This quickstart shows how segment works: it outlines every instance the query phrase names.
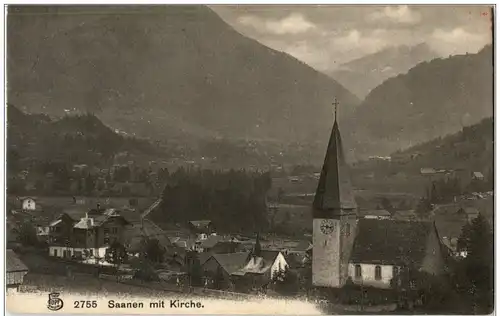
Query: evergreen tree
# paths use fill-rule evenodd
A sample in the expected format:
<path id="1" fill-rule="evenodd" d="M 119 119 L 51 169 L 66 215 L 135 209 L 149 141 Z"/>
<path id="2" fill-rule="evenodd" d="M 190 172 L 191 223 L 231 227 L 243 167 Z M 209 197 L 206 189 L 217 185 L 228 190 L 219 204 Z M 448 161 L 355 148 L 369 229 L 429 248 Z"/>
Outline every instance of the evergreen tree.
<path id="1" fill-rule="evenodd" d="M 467 255 L 465 259 L 460 262 L 457 273 L 458 285 L 461 290 L 471 297 L 474 310 L 476 313 L 491 312 L 493 307 L 494 269 L 494 246 L 493 233 L 489 224 L 485 218 L 481 214 L 468 225 L 464 226 L 459 242 L 459 247 L 467 251 Z"/>

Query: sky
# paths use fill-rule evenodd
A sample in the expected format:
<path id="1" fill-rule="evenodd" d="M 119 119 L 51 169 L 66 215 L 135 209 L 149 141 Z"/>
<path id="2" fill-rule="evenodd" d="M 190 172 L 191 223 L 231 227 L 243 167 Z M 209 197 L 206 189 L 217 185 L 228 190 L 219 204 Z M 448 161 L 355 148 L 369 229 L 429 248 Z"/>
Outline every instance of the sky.
<path id="1" fill-rule="evenodd" d="M 492 41 L 489 6 L 412 6 L 402 5 L 380 6 L 289 5 L 254 5 L 220 6 L 213 5 L 212 9 L 237 31 L 274 49 L 285 52 L 321 71 L 328 72 L 334 70 L 343 63 L 377 52 L 391 46 L 405 45 L 412 46 L 425 43 L 438 54 L 444 57 L 457 54 L 474 53 Z"/>

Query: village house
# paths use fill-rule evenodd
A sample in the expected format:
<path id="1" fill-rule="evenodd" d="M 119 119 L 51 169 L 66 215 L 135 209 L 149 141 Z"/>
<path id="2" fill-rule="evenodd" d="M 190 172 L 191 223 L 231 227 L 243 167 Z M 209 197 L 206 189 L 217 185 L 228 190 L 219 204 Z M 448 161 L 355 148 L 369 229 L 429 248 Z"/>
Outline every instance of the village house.
<path id="1" fill-rule="evenodd" d="M 220 289 L 226 289 L 244 291 L 251 289 L 264 289 L 271 282 L 278 272 L 286 270 L 289 266 L 282 252 L 274 250 L 262 250 L 258 237 L 252 251 L 239 252 L 222 254 L 214 254 L 206 260 L 202 265 L 206 286 L 214 287 Z"/>
<path id="2" fill-rule="evenodd" d="M 23 284 L 24 278 L 28 271 L 27 267 L 21 260 L 13 250 L 7 248 L 6 252 L 6 256 L 5 260 L 6 266 L 6 279 L 5 277 L 7 293 L 10 292 L 18 292 L 19 286 Z"/>
<path id="3" fill-rule="evenodd" d="M 130 223 L 122 216 L 114 212 L 108 213 L 99 208 L 90 210 L 84 209 L 74 209 L 65 211 L 56 219 L 49 224 L 49 255 L 55 257 L 80 259 L 95 258 L 95 259 L 104 258 L 107 248 L 116 241 L 124 244 L 125 231 L 126 227 Z"/>
<path id="4" fill-rule="evenodd" d="M 348 275 L 355 284 L 380 288 L 390 288 L 392 282 L 397 280 L 406 269 L 424 272 L 434 275 L 441 275 L 445 273 L 444 255 L 440 240 L 433 222 L 416 222 L 369 219 L 361 219 L 358 223 L 358 231 L 349 262 L 349 270 Z"/>
<path id="5" fill-rule="evenodd" d="M 36 206 L 37 206 L 35 198 L 31 197 L 19 197 L 19 200 L 21 204 L 21 209 L 24 211 L 33 211 L 37 209 Z"/>
<path id="6" fill-rule="evenodd" d="M 212 221 L 208 220 L 194 220 L 196 221 L 191 221 L 188 223 L 189 229 L 192 235 L 193 235 L 198 239 L 203 239 L 208 237 L 208 236 L 216 233 L 216 231 Z"/>
<path id="7" fill-rule="evenodd" d="M 360 210 L 358 211 L 359 215 L 360 218 L 369 219 L 380 219 L 378 220 L 386 219 L 390 219 L 391 217 L 391 213 L 386 210 L 380 209 L 381 210 L 374 209 L 376 210 Z"/>

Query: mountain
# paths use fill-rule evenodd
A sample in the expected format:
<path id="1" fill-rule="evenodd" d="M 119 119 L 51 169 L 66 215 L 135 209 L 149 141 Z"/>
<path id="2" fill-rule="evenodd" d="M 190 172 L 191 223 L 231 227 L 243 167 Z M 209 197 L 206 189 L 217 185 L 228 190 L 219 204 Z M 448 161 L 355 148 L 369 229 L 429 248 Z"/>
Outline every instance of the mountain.
<path id="1" fill-rule="evenodd" d="M 386 48 L 373 54 L 370 54 L 343 64 L 337 69 L 329 74 L 333 78 L 343 85 L 361 99 L 364 99 L 369 92 L 386 80 L 397 75 L 405 73 L 414 66 L 422 62 L 431 60 L 439 56 L 433 52 L 427 44 L 422 43 L 414 46 L 394 46 Z"/>
<path id="2" fill-rule="evenodd" d="M 14 171 L 35 161 L 44 162 L 82 163 L 107 166 L 116 154 L 124 152 L 137 156 L 149 156 L 158 157 L 163 155 L 155 148 L 145 141 L 119 135 L 103 124 L 96 116 L 89 114 L 73 116 L 67 116 L 58 120 L 52 120 L 48 116 L 35 114 L 31 115 L 24 113 L 11 104 L 7 106 L 7 158 L 9 170 Z"/>
<path id="3" fill-rule="evenodd" d="M 389 79 L 371 91 L 349 119 L 344 120 L 343 124 L 348 130 L 345 136 L 347 142 L 355 149 L 358 156 L 379 155 L 387 155 L 399 149 L 403 149 L 432 139 L 454 133 L 469 125 L 476 123 L 482 119 L 493 115 L 493 71 L 492 46 L 488 45 L 476 54 L 458 55 L 443 59 L 435 59 L 429 62 L 423 62 L 411 69 L 408 73 Z"/>
<path id="4" fill-rule="evenodd" d="M 60 116 L 66 112 L 92 112 L 107 125 L 134 135 L 158 139 L 184 138 L 188 139 L 215 138 L 267 140 L 285 143 L 291 141 L 325 141 L 331 127 L 332 117 L 332 99 L 337 96 L 344 108 L 341 115 L 348 115 L 360 101 L 334 80 L 286 54 L 275 51 L 239 34 L 206 6 L 111 6 L 9 7 L 7 22 L 8 43 L 7 47 L 8 95 L 9 101 L 30 113 L 43 113 Z"/>
<path id="5" fill-rule="evenodd" d="M 432 140 L 395 153 L 391 155 L 394 160 L 398 161 L 406 159 L 412 165 L 417 168 L 430 167 L 441 169 L 491 170 L 493 170 L 494 156 L 494 122 L 493 117 L 488 117 L 475 124 L 463 128 L 458 132 L 444 137 L 440 137 Z"/>

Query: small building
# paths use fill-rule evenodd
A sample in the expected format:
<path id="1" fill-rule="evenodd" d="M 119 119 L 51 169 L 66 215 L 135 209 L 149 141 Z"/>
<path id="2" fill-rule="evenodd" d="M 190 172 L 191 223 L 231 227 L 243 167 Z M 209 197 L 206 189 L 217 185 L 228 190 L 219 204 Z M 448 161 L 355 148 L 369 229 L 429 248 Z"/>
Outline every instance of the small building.
<path id="1" fill-rule="evenodd" d="M 18 291 L 19 286 L 23 284 L 24 278 L 29 271 L 27 267 L 12 249 L 6 249 L 6 284 L 7 292 L 12 291 Z"/>
<path id="2" fill-rule="evenodd" d="M 238 252 L 236 253 L 218 254 L 214 254 L 202 264 L 202 268 L 205 287 L 221 289 L 222 290 L 227 289 L 234 290 L 236 286 L 235 280 L 232 276 L 233 273 L 243 268 L 249 260 L 250 252 Z"/>
<path id="3" fill-rule="evenodd" d="M 391 213 L 386 210 L 382 209 L 378 210 L 377 209 L 373 210 L 359 210 L 359 216 L 360 218 L 371 219 L 380 219 L 378 220 L 386 219 L 390 219 L 391 217 Z"/>
<path id="4" fill-rule="evenodd" d="M 191 221 L 187 224 L 189 224 L 189 228 L 192 234 L 198 236 L 202 234 L 209 235 L 215 233 L 215 228 L 211 220 L 196 220 L 195 221 Z"/>
<path id="5" fill-rule="evenodd" d="M 469 221 L 469 222 L 478 217 L 480 213 L 476 208 L 470 207 L 462 207 L 464 208 L 460 208 L 457 212 L 457 216 L 458 215 Z"/>
<path id="6" fill-rule="evenodd" d="M 20 197 L 19 200 L 21 202 L 21 206 L 22 210 L 27 211 L 37 210 L 36 209 L 36 200 L 32 197 Z"/>
<path id="7" fill-rule="evenodd" d="M 482 172 L 476 171 L 472 173 L 472 179 L 474 180 L 483 181 L 485 178 Z"/>
<path id="8" fill-rule="evenodd" d="M 83 209 L 76 209 L 63 213 L 49 224 L 49 255 L 54 257 L 71 258 L 82 260 L 104 258 L 107 249 L 113 242 L 117 241 L 124 245 L 125 241 L 125 227 L 131 224 L 122 216 L 116 213 L 106 214 L 99 207 L 96 209 L 87 210 Z"/>
<path id="9" fill-rule="evenodd" d="M 355 284 L 380 288 L 390 288 L 393 281 L 397 281 L 405 271 L 416 271 L 425 272 L 432 275 L 442 275 L 446 272 L 445 263 L 445 256 L 434 222 L 419 222 L 365 219 L 359 221 L 357 234 L 349 262 L 348 275 Z"/>

